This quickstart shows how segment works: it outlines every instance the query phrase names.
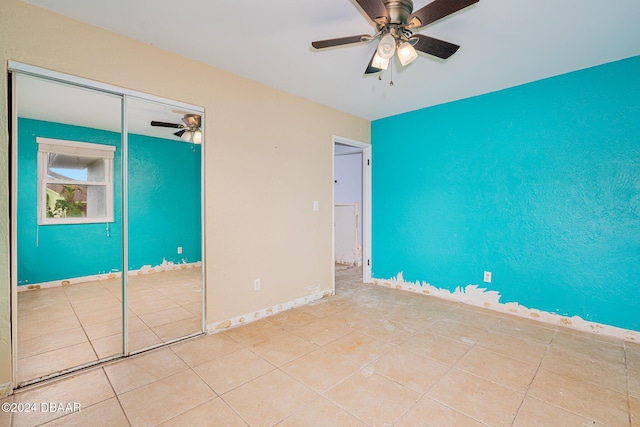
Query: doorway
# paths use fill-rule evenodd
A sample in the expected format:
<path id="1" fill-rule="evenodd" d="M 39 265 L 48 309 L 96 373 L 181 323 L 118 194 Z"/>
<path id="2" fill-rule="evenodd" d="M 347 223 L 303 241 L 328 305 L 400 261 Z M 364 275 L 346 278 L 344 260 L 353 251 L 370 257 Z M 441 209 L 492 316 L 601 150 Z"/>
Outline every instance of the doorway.
<path id="1" fill-rule="evenodd" d="M 173 133 L 176 129 L 150 126 L 152 120 L 179 125 L 186 114 L 203 116 L 202 108 L 114 87 L 34 67 L 10 62 L 11 107 L 11 227 L 12 235 L 11 268 L 13 389 L 21 387 L 116 358 L 124 357 L 204 332 L 204 313 L 202 195 L 202 144 L 194 141 L 195 127 L 182 133 L 191 132 L 189 140 Z"/>
<path id="2" fill-rule="evenodd" d="M 362 280 L 366 283 L 371 283 L 371 145 L 361 142 L 339 137 L 334 137 L 334 189 L 333 193 L 334 207 L 334 245 L 333 249 L 334 269 L 352 266 L 362 267 Z"/>

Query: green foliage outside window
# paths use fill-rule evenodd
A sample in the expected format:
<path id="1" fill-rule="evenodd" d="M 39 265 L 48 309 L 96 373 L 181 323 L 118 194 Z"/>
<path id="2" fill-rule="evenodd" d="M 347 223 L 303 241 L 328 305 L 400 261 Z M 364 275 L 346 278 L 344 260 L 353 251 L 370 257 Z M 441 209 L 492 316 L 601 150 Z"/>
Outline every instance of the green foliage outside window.
<path id="1" fill-rule="evenodd" d="M 73 185 L 64 185 L 60 195 L 64 198 L 56 200 L 54 210 L 51 209 L 49 203 L 47 203 L 47 217 L 86 217 L 86 201 L 77 200 L 79 201 L 74 200 L 77 193 L 82 195 L 82 189 L 78 187 L 74 187 Z M 50 197 L 47 194 L 47 199 Z"/>

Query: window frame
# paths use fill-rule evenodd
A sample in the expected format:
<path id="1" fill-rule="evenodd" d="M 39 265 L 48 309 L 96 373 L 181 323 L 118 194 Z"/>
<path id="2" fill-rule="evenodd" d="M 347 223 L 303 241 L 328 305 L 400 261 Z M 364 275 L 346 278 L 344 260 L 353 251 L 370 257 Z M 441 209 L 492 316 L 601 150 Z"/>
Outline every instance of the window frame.
<path id="1" fill-rule="evenodd" d="M 114 223 L 114 160 L 115 146 L 85 142 L 64 140 L 40 137 L 36 137 L 38 149 L 37 158 L 38 188 L 38 225 L 58 225 L 104 223 Z M 47 203 L 46 199 L 48 183 L 72 185 L 80 185 L 101 186 L 105 188 L 105 215 L 97 217 L 47 217 Z M 75 156 L 101 158 L 104 162 L 104 181 L 91 181 L 50 179 L 48 175 L 49 155 L 51 153 Z"/>

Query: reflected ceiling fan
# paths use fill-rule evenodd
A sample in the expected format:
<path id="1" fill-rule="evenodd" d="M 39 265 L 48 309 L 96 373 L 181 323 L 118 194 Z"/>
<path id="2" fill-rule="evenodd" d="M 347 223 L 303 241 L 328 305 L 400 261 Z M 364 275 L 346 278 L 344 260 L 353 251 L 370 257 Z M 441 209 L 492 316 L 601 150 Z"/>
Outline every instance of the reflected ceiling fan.
<path id="1" fill-rule="evenodd" d="M 198 144 L 202 142 L 201 121 L 201 116 L 197 114 L 185 114 L 183 118 L 182 117 L 183 124 L 179 124 L 156 121 L 151 121 L 151 126 L 181 129 L 173 134 L 189 142 L 192 142 Z"/>
<path id="2" fill-rule="evenodd" d="M 478 2 L 480 0 L 435 0 L 413 13 L 413 0 L 355 0 L 375 24 L 377 32 L 372 36 L 366 34 L 312 42 L 312 46 L 316 49 L 321 49 L 344 45 L 371 41 L 380 37 L 380 41 L 376 50 L 366 69 L 365 74 L 377 73 L 388 68 L 389 62 L 397 51 L 399 61 L 404 67 L 417 58 L 417 50 L 442 59 L 447 59 L 457 51 L 460 46 L 441 40 L 419 34 L 414 34 L 413 31 L 433 23 Z"/>

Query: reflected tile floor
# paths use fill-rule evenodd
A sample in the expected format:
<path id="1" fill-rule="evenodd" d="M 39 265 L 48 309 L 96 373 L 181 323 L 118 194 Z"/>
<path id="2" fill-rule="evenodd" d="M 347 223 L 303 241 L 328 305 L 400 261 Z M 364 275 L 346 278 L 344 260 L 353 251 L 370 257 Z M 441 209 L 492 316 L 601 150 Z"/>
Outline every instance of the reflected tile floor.
<path id="1" fill-rule="evenodd" d="M 640 426 L 640 345 L 555 327 L 434 298 L 360 283 L 361 269 L 351 268 L 337 271 L 337 295 L 224 332 L 191 339 L 16 393 L 1 403 L 80 403 L 82 412 L 0 413 L 0 425 L 217 426 L 423 426 L 535 426 Z"/>
<path id="2" fill-rule="evenodd" d="M 18 292 L 18 382 L 23 382 L 79 366 L 122 353 L 122 287 L 120 278 L 64 286 Z M 133 276 L 129 277 L 129 348 L 132 352 L 202 331 L 201 268 L 187 268 Z"/>

